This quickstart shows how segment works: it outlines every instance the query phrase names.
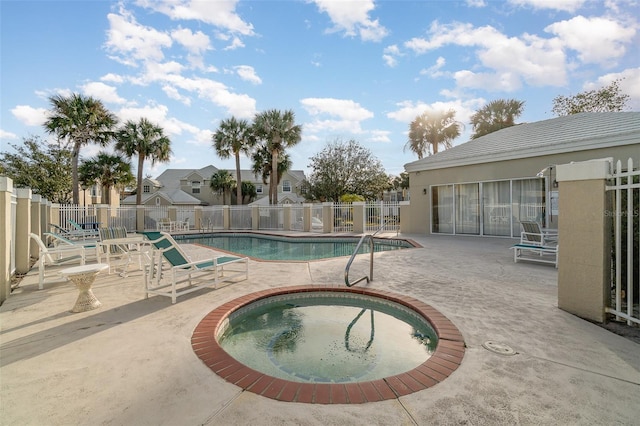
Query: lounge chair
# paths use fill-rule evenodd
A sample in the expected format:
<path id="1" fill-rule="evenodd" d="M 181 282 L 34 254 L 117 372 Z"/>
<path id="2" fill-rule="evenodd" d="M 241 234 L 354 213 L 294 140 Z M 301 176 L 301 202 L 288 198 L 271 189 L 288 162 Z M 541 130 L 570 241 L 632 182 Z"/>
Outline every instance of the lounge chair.
<path id="1" fill-rule="evenodd" d="M 100 237 L 97 229 L 86 229 L 72 219 L 68 219 L 68 223 L 71 225 L 72 231 L 77 234 L 82 236 L 82 238 L 91 238 L 95 239 Z"/>
<path id="2" fill-rule="evenodd" d="M 103 256 L 106 257 L 106 262 L 109 266 L 109 275 L 113 272 L 118 272 L 118 267 L 122 267 L 119 272 L 121 276 L 126 277 L 128 268 L 134 257 L 138 257 L 138 264 L 140 269 L 142 269 L 143 244 L 143 237 L 138 234 L 130 237 L 125 227 L 108 227 L 104 228 L 99 228 L 100 241 L 99 246 L 99 262 Z"/>
<path id="3" fill-rule="evenodd" d="M 217 288 L 218 283 L 227 282 L 233 282 L 248 278 L 248 258 L 243 258 L 231 256 L 219 256 L 202 260 L 192 261 L 184 252 L 180 246 L 168 233 L 157 232 L 142 232 L 150 242 L 152 249 L 151 263 L 144 268 L 145 298 L 150 294 L 155 294 L 170 297 L 174 304 L 177 297 L 210 286 Z M 180 283 L 187 283 L 189 286 L 177 288 Z M 162 269 L 165 262 L 167 267 Z"/>
<path id="4" fill-rule="evenodd" d="M 552 264 L 557 268 L 558 254 L 558 233 L 554 230 L 544 230 L 539 223 L 531 221 L 522 221 L 521 224 L 522 229 L 520 242 L 510 248 L 514 250 L 514 262 L 525 261 Z"/>
<path id="5" fill-rule="evenodd" d="M 39 250 L 37 264 L 38 262 L 39 275 L 38 288 L 42 290 L 46 281 L 45 280 L 45 270 L 47 266 L 56 266 L 71 263 L 78 263 L 81 265 L 85 265 L 85 248 L 79 245 L 75 245 L 68 247 L 62 247 L 48 248 L 37 234 L 30 233 L 29 236 L 37 243 Z"/>
<path id="6" fill-rule="evenodd" d="M 65 248 L 81 246 L 85 249 L 85 261 L 90 255 L 96 259 L 94 260 L 99 260 L 99 245 L 98 241 L 82 240 L 76 240 L 70 239 L 61 234 L 45 232 L 43 233 L 44 241 L 48 246 L 52 246 L 55 248 Z"/>

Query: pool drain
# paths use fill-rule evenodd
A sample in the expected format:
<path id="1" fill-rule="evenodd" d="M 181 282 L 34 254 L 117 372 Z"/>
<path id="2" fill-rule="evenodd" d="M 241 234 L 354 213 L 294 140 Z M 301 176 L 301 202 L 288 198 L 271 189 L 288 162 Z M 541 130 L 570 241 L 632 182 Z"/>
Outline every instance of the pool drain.
<path id="1" fill-rule="evenodd" d="M 505 344 L 497 342 L 491 341 L 486 341 L 481 345 L 486 349 L 492 352 L 502 355 L 509 356 L 517 354 L 511 347 Z"/>

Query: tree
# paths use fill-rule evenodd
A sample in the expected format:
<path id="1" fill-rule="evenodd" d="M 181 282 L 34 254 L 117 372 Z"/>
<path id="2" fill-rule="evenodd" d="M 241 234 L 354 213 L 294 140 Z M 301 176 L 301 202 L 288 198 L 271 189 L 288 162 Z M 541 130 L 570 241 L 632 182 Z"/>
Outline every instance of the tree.
<path id="1" fill-rule="evenodd" d="M 426 112 L 418 116 L 410 123 L 409 132 L 409 139 L 405 146 L 405 150 L 408 148 L 412 151 L 417 154 L 419 159 L 431 154 L 431 149 L 435 155 L 439 149 L 439 145 L 444 145 L 445 149 L 452 147 L 452 141 L 460 135 L 460 130 L 461 124 L 455 120 L 455 110 L 448 111 Z"/>
<path id="2" fill-rule="evenodd" d="M 137 178 L 136 205 L 142 204 L 142 194 L 143 172 L 144 161 L 150 158 L 152 166 L 157 162 L 168 162 L 172 153 L 171 148 L 171 141 L 164 133 L 163 129 L 145 118 L 141 118 L 137 123 L 131 120 L 127 121 L 117 134 L 117 138 L 115 147 L 118 151 L 123 152 L 129 159 L 138 154 Z"/>
<path id="3" fill-rule="evenodd" d="M 523 111 L 524 101 L 520 101 L 513 99 L 498 99 L 490 102 L 475 112 L 471 117 L 471 123 L 474 132 L 470 138 L 475 139 L 501 129 L 515 125 L 515 119 L 519 117 Z"/>
<path id="4" fill-rule="evenodd" d="M 241 203 L 243 204 L 247 203 L 251 202 L 257 196 L 257 192 L 256 187 L 252 182 L 248 181 L 241 181 L 241 192 L 242 196 Z"/>
<path id="5" fill-rule="evenodd" d="M 401 172 L 399 176 L 394 176 L 392 179 L 392 188 L 396 190 L 400 189 L 404 190 L 409 189 L 409 174 L 406 172 Z"/>
<path id="6" fill-rule="evenodd" d="M 250 155 L 251 150 L 255 144 L 255 139 L 250 124 L 245 120 L 238 120 L 234 117 L 230 117 L 232 118 L 221 121 L 219 128 L 212 136 L 214 147 L 218 156 L 223 159 L 227 159 L 233 154 L 235 158 L 236 170 L 236 182 L 241 182 L 240 158 L 240 154 Z M 236 189 L 237 203 L 238 205 L 242 204 L 242 196 L 241 185 L 238 185 Z"/>
<path id="7" fill-rule="evenodd" d="M 117 118 L 105 108 L 101 101 L 78 94 L 73 94 L 68 97 L 60 95 L 51 96 L 49 100 L 52 108 L 44 125 L 46 131 L 57 136 L 59 140 L 66 140 L 72 147 L 71 154 L 73 203 L 77 204 L 79 199 L 78 181 L 78 164 L 80 151 L 82 147 L 92 142 L 96 143 L 102 146 L 106 145 L 113 137 L 113 130 L 117 123 Z"/>
<path id="8" fill-rule="evenodd" d="M 118 155 L 114 155 L 104 152 L 100 152 L 95 156 L 84 161 L 79 167 L 79 175 L 80 183 L 86 186 L 101 185 L 103 189 L 103 193 L 106 193 L 106 197 L 103 201 L 109 205 L 111 202 L 111 188 L 123 188 L 134 183 L 135 179 L 131 171 L 131 167 L 130 163 Z"/>
<path id="9" fill-rule="evenodd" d="M 210 181 L 210 188 L 215 192 L 222 194 L 223 198 L 223 205 L 227 205 L 226 202 L 226 194 L 230 192 L 232 188 L 236 185 L 236 181 L 234 180 L 232 175 L 226 170 L 219 170 L 218 172 L 213 174 Z"/>
<path id="10" fill-rule="evenodd" d="M 600 89 L 581 92 L 574 96 L 567 97 L 560 95 L 554 98 L 552 112 L 559 116 L 563 116 L 575 114 L 583 112 L 612 112 L 621 111 L 626 107 L 626 103 L 629 99 L 629 95 L 621 93 L 619 85 L 620 79 L 616 79 L 607 86 Z"/>
<path id="11" fill-rule="evenodd" d="M 10 146 L 14 149 L 15 153 L 4 152 L 0 153 L 0 175 L 8 176 L 13 180 L 16 187 L 30 187 L 35 194 L 40 195 L 53 203 L 66 204 L 70 203 L 72 199 L 72 169 L 71 164 L 72 152 L 67 148 L 52 144 L 46 144 L 40 141 L 38 137 L 23 138 L 23 146 L 11 144 Z"/>
<path id="12" fill-rule="evenodd" d="M 352 194 L 359 195 L 368 200 L 376 199 L 388 186 L 388 177 L 380 161 L 367 149 L 358 144 L 354 139 L 344 143 L 341 139 L 327 144 L 321 152 L 312 157 L 310 167 L 312 171 L 307 181 L 303 183 L 303 195 L 310 200 L 330 201 L 337 202 L 344 194 Z"/>
<path id="13" fill-rule="evenodd" d="M 256 177 L 261 176 L 263 184 L 266 184 L 271 181 L 272 154 L 267 147 L 263 145 L 257 148 L 252 155 L 252 171 Z M 277 186 L 280 182 L 283 174 L 291 168 L 292 164 L 290 157 L 285 151 L 279 155 L 277 168 L 276 189 L 277 192 Z M 269 185 L 269 200 L 272 200 L 272 187 Z"/>
<path id="14" fill-rule="evenodd" d="M 271 154 L 270 194 L 270 204 L 274 205 L 278 203 L 277 182 L 276 178 L 279 162 L 279 157 L 286 149 L 295 145 L 301 141 L 302 126 L 295 124 L 295 116 L 293 111 L 289 110 L 282 112 L 278 110 L 268 110 L 264 112 L 256 114 L 253 126 L 254 132 L 257 137 L 265 141 L 267 147 Z"/>

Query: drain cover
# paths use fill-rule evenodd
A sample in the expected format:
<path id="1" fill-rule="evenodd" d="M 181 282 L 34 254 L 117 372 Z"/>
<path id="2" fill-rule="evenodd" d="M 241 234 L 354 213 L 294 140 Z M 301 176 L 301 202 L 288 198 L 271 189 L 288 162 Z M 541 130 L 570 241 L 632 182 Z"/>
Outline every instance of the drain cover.
<path id="1" fill-rule="evenodd" d="M 491 341 L 486 341 L 481 345 L 486 349 L 492 352 L 502 355 L 509 356 L 517 354 L 512 348 L 505 344 L 497 342 Z"/>

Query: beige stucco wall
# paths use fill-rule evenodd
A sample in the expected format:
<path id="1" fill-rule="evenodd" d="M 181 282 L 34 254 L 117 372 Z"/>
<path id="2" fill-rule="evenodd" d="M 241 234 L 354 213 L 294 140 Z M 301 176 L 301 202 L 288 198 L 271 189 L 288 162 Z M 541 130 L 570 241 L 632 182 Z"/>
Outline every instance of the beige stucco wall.
<path id="1" fill-rule="evenodd" d="M 499 180 L 523 178 L 534 178 L 538 172 L 548 166 L 611 157 L 625 161 L 630 157 L 634 159 L 634 163 L 640 162 L 640 143 L 638 144 L 602 149 L 597 149 L 550 155 L 530 157 L 530 158 L 470 165 L 464 166 L 414 172 L 409 173 L 411 200 L 410 208 L 411 214 L 405 232 L 423 234 L 430 234 L 431 193 L 429 189 L 431 185 Z M 554 216 L 553 221 L 557 223 Z"/>

